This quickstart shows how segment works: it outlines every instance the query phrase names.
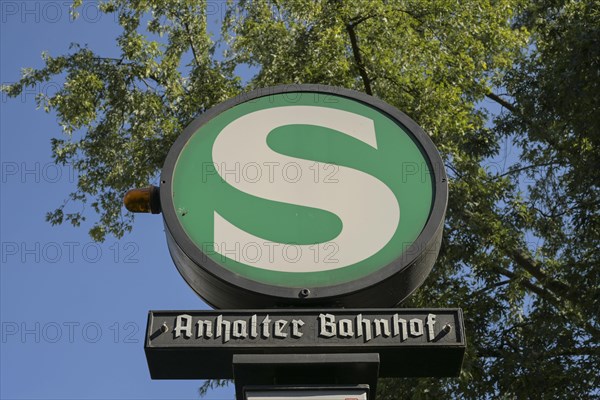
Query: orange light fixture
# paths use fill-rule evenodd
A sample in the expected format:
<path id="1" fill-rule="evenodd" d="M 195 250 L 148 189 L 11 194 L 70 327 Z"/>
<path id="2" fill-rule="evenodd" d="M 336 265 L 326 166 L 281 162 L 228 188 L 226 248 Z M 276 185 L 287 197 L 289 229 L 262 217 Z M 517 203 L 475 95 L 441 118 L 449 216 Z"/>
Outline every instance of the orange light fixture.
<path id="1" fill-rule="evenodd" d="M 160 199 L 160 191 L 159 187 L 153 186 L 129 190 L 125 195 L 123 200 L 125 206 L 128 211 L 136 213 L 147 213 L 158 214 L 161 212 Z"/>

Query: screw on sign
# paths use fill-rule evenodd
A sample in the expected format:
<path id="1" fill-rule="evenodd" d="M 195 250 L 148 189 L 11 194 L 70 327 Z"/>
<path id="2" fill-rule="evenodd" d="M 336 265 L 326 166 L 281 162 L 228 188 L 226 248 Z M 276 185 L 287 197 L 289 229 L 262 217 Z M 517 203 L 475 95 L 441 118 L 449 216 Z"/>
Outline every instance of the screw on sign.
<path id="1" fill-rule="evenodd" d="M 341 88 L 312 85 L 295 85 L 257 90 L 223 103 L 206 112 L 189 125 L 171 148 L 162 171 L 160 188 L 132 191 L 126 204 L 131 211 L 162 212 L 169 249 L 178 270 L 191 287 L 207 302 L 217 308 L 258 308 L 284 306 L 388 307 L 398 304 L 421 285 L 433 266 L 439 250 L 447 199 L 447 182 L 442 160 L 427 134 L 405 114 L 376 98 Z"/>

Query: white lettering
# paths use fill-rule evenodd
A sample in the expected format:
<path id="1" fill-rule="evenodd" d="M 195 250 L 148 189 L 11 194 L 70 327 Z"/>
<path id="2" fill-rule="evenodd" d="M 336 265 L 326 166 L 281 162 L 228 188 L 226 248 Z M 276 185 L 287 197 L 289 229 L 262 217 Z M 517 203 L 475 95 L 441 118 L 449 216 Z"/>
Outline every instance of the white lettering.
<path id="1" fill-rule="evenodd" d="M 196 338 L 200 338 L 204 336 L 208 338 L 212 337 L 212 322 L 207 320 L 198 320 L 197 324 L 197 333 Z"/>
<path id="2" fill-rule="evenodd" d="M 186 314 L 182 314 L 177 316 L 176 320 L 176 324 L 174 330 L 174 334 L 175 338 L 180 338 L 182 331 L 185 338 L 190 338 L 192 335 L 192 317 Z"/>
<path id="3" fill-rule="evenodd" d="M 349 319 L 341 319 L 339 322 L 339 336 L 342 337 L 353 337 L 354 335 L 353 326 L 353 322 Z"/>
<path id="4" fill-rule="evenodd" d="M 253 316 L 252 314 L 250 325 L 250 337 L 253 338 L 253 339 L 258 337 L 258 329 L 257 316 L 255 313 Z"/>
<path id="5" fill-rule="evenodd" d="M 287 325 L 287 321 L 283 320 L 277 320 L 275 322 L 274 337 L 283 338 L 288 337 L 287 333 L 284 333 L 283 331 Z"/>
<path id="6" fill-rule="evenodd" d="M 328 314 L 319 314 L 319 336 L 330 338 L 336 336 L 336 331 L 335 316 Z"/>
<path id="7" fill-rule="evenodd" d="M 394 337 L 400 335 L 400 337 L 401 341 L 402 341 L 406 340 L 408 335 L 407 330 L 407 321 L 403 319 L 399 318 L 399 314 L 395 314 L 393 317 L 393 335 Z"/>
<path id="8" fill-rule="evenodd" d="M 269 333 L 270 328 L 269 323 L 270 325 L 271 320 L 269 317 L 269 315 L 267 315 L 263 320 L 261 324 L 262 326 L 262 335 L 265 339 L 266 338 L 270 337 L 270 331 Z"/>
<path id="9" fill-rule="evenodd" d="M 299 338 L 303 336 L 303 334 L 304 333 L 300 332 L 300 328 L 305 324 L 303 320 L 292 320 L 292 336 L 296 338 Z"/>
<path id="10" fill-rule="evenodd" d="M 235 338 L 246 338 L 247 336 L 247 325 L 246 321 L 240 320 L 235 320 L 233 323 L 232 332 L 232 336 Z"/>
<path id="11" fill-rule="evenodd" d="M 231 336 L 231 322 L 223 319 L 222 315 L 217 316 L 216 329 L 216 338 L 221 337 L 222 333 L 223 335 L 223 342 L 226 343 L 230 340 Z M 223 332 L 223 327 L 224 329 L 224 335 Z"/>
<path id="12" fill-rule="evenodd" d="M 421 319 L 413 318 L 415 319 L 411 319 L 409 325 L 410 335 L 414 337 L 418 337 L 423 335 L 423 322 Z"/>
<path id="13" fill-rule="evenodd" d="M 428 314 L 426 321 L 426 325 L 428 329 L 428 341 L 433 341 L 435 337 L 435 332 L 434 327 L 436 320 L 436 315 L 432 314 Z"/>
<path id="14" fill-rule="evenodd" d="M 374 319 L 373 323 L 375 330 L 375 337 L 380 336 L 383 334 L 386 338 L 390 336 L 389 321 L 386 319 Z"/>
<path id="15" fill-rule="evenodd" d="M 362 337 L 363 335 L 363 325 L 364 327 L 364 341 L 367 342 L 371 340 L 372 338 L 371 330 L 370 321 L 369 319 L 363 319 L 362 314 L 358 314 L 356 321 L 357 320 L 356 324 L 357 328 L 357 337 Z"/>

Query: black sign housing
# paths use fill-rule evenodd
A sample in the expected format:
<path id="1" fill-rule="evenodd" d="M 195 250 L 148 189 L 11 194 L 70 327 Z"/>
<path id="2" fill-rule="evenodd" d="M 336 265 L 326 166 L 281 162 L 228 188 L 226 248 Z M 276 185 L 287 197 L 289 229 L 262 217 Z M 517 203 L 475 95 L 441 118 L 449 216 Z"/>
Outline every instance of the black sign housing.
<path id="1" fill-rule="evenodd" d="M 459 309 L 337 309 L 313 310 L 300 309 L 295 310 L 193 311 L 150 311 L 149 316 L 145 350 L 152 379 L 232 379 L 232 357 L 238 354 L 340 354 L 367 353 L 380 354 L 380 377 L 407 376 L 455 376 L 459 373 L 466 345 L 465 341 L 462 314 Z"/>

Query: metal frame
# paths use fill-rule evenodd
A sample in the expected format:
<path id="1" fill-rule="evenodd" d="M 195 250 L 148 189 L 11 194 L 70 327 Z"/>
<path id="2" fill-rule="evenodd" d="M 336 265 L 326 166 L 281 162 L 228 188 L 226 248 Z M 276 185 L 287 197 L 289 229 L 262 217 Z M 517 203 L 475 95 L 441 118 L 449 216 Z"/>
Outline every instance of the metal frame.
<path id="1" fill-rule="evenodd" d="M 448 195 L 447 180 L 443 162 L 434 144 L 425 132 L 408 116 L 390 105 L 378 99 L 356 91 L 323 85 L 284 85 L 251 91 L 224 102 L 203 113 L 186 128 L 170 149 L 162 171 L 160 197 L 169 250 L 180 273 L 193 290 L 209 304 L 217 308 L 239 308 L 293 306 L 386 307 L 398 304 L 422 284 L 429 273 L 437 257 L 440 248 Z M 323 287 L 283 287 L 256 282 L 236 274 L 221 266 L 206 255 L 188 237 L 178 220 L 172 198 L 172 178 L 179 155 L 192 135 L 202 126 L 221 113 L 239 104 L 266 96 L 297 92 L 319 93 L 343 97 L 357 101 L 383 112 L 409 132 L 425 154 L 430 164 L 434 186 L 434 200 L 427 223 L 418 237 L 400 257 L 368 276 L 346 283 Z"/>
<path id="2" fill-rule="evenodd" d="M 463 318 L 462 309 L 317 309 L 280 308 L 267 310 L 211 310 L 149 311 L 144 347 L 151 379 L 233 379 L 232 361 L 235 356 L 245 355 L 271 357 L 281 357 L 280 364 L 296 354 L 308 357 L 312 354 L 334 354 L 341 357 L 351 354 L 356 356 L 367 353 L 378 355 L 378 374 L 382 377 L 417 376 L 432 376 L 436 377 L 459 376 L 467 344 Z M 297 343 L 293 341 L 271 338 L 267 340 L 233 339 L 227 343 L 199 341 L 192 338 L 185 344 L 173 338 L 173 321 L 177 315 L 187 314 L 193 317 L 214 318 L 218 315 L 235 318 L 248 318 L 253 314 L 268 315 L 273 319 L 291 317 L 315 317 L 321 313 L 330 313 L 339 318 L 353 317 L 360 314 L 372 319 L 378 314 L 384 317 L 397 313 L 403 318 L 423 317 L 430 313 L 437 314 L 437 333 L 442 334 L 445 323 L 450 323 L 451 330 L 444 333 L 442 338 L 429 342 L 401 341 L 397 338 L 386 338 L 384 342 L 374 339 L 367 343 L 357 339 L 335 337 L 326 342 L 319 340 L 308 329 Z M 312 383 L 308 381 L 288 383 Z M 312 327 L 309 322 L 304 329 Z M 167 324 L 167 329 L 163 329 L 163 324 Z"/>
<path id="3" fill-rule="evenodd" d="M 246 400 L 247 391 L 312 390 L 339 390 L 343 389 L 366 390 L 368 400 L 375 400 L 379 367 L 379 354 L 349 354 L 281 354 L 271 355 L 259 354 L 235 355 L 232 362 L 236 392 L 236 400 Z"/>
<path id="4" fill-rule="evenodd" d="M 375 393 L 370 393 L 370 386 L 365 384 L 351 385 L 325 385 L 327 386 L 319 385 L 306 385 L 297 385 L 293 386 L 281 385 L 255 386 L 246 386 L 243 388 L 244 400 L 247 400 L 248 393 L 254 391 L 278 393 L 282 391 L 293 391 L 298 393 L 320 391 L 328 392 L 329 391 L 364 391 L 368 400 L 375 400 Z"/>

